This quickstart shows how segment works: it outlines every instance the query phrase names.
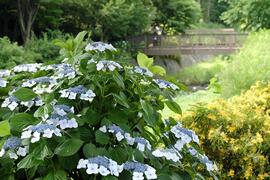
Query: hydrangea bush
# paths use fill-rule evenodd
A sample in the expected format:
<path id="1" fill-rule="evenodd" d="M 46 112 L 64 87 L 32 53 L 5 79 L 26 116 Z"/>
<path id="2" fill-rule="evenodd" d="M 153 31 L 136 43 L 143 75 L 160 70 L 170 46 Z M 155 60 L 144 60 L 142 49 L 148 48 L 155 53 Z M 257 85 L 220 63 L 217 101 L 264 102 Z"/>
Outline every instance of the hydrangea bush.
<path id="1" fill-rule="evenodd" d="M 146 68 L 120 63 L 109 59 L 116 49 L 108 44 L 96 42 L 88 44 L 84 50 L 74 52 L 60 64 L 27 64 L 19 65 L 10 70 L 0 70 L 0 93 L 2 101 L 0 112 L 0 132 L 1 140 L 0 165 L 1 178 L 6 179 L 117 179 L 131 179 L 135 180 L 150 179 L 170 179 L 214 177 L 215 166 L 199 148 L 199 140 L 196 134 L 192 131 L 184 128 L 178 123 L 172 119 L 168 120 L 163 120 L 159 111 L 163 109 L 165 104 L 176 112 L 180 112 L 180 107 L 171 99 L 178 89 L 176 85 L 161 79 L 155 79 L 153 74 Z"/>

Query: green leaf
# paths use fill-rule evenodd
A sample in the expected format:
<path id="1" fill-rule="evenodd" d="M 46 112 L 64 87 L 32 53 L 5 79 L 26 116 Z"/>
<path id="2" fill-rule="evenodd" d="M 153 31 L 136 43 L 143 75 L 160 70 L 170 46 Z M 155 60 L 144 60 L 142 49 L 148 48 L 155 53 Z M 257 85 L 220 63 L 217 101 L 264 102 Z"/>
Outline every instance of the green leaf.
<path id="1" fill-rule="evenodd" d="M 91 143 L 87 143 L 89 144 L 84 145 L 83 150 L 84 156 L 87 157 L 93 157 L 99 155 L 97 153 L 97 149 L 95 145 Z"/>
<path id="2" fill-rule="evenodd" d="M 74 139 L 70 139 L 66 140 L 57 147 L 56 148 L 54 153 L 60 156 L 67 157 L 65 156 L 70 156 L 74 154 L 80 149 L 83 144 L 83 143 L 84 142 L 79 139 L 72 138 Z"/>
<path id="3" fill-rule="evenodd" d="M 46 144 L 42 144 L 42 143 L 40 144 L 36 147 L 34 149 L 32 153 L 37 160 L 44 160 L 47 156 L 51 156 L 53 154 L 52 152 Z"/>
<path id="4" fill-rule="evenodd" d="M 149 70 L 154 74 L 160 75 L 161 76 L 165 76 L 166 75 L 166 71 L 163 67 L 159 66 L 155 66 L 157 65 L 150 67 L 149 66 Z"/>
<path id="5" fill-rule="evenodd" d="M 45 180 L 67 180 L 67 173 L 65 171 L 61 170 L 54 170 L 56 171 L 51 171 L 42 179 Z"/>
<path id="6" fill-rule="evenodd" d="M 86 36 L 87 32 L 88 31 L 84 31 L 80 32 L 75 38 L 74 41 L 76 45 L 80 45 L 83 41 L 85 36 Z"/>
<path id="7" fill-rule="evenodd" d="M 36 97 L 37 97 L 37 93 L 36 95 L 31 89 L 25 88 L 21 88 L 19 89 L 15 92 L 12 94 L 21 101 L 29 101 Z"/>
<path id="8" fill-rule="evenodd" d="M 105 145 L 109 143 L 109 139 L 108 135 L 98 130 L 95 132 L 95 138 L 97 143 Z"/>
<path id="9" fill-rule="evenodd" d="M 120 92 L 119 95 L 115 94 L 113 94 L 115 101 L 119 104 L 127 108 L 129 108 L 130 107 L 128 103 L 128 101 L 126 95 L 122 92 Z"/>
<path id="10" fill-rule="evenodd" d="M 118 180 L 118 178 L 114 176 L 108 175 L 110 176 L 104 176 L 100 179 L 103 180 Z"/>
<path id="11" fill-rule="evenodd" d="M 116 71 L 114 75 L 113 73 L 113 77 L 114 81 L 118 84 L 117 85 L 123 89 L 125 88 L 125 85 L 122 77 L 121 77 Z"/>
<path id="12" fill-rule="evenodd" d="M 165 101 L 166 104 L 169 109 L 176 113 L 181 114 L 182 114 L 182 112 L 181 108 L 176 102 L 172 101 L 168 100 L 170 101 Z"/>
<path id="13" fill-rule="evenodd" d="M 144 112 L 143 114 L 144 118 L 148 125 L 153 126 L 155 126 L 156 118 L 153 108 L 149 103 L 143 100 L 140 100 L 141 105 Z"/>
<path id="14" fill-rule="evenodd" d="M 21 160 L 17 165 L 18 169 L 29 169 L 40 164 L 41 162 L 42 164 L 42 161 L 35 159 L 35 157 L 31 154 L 28 155 Z"/>
<path id="15" fill-rule="evenodd" d="M 8 120 L 4 120 L 6 121 L 1 121 L 0 124 L 0 137 L 4 137 L 5 136 L 10 135 L 10 128 Z"/>
<path id="16" fill-rule="evenodd" d="M 13 130 L 18 132 L 22 132 L 23 129 L 30 125 L 37 124 L 39 121 L 31 115 L 26 113 L 19 113 L 10 118 L 9 123 L 12 131 Z"/>
<path id="17" fill-rule="evenodd" d="M 153 58 L 148 58 L 147 55 L 146 55 L 142 53 L 138 53 L 137 57 L 137 61 L 140 67 L 148 68 L 152 66 L 153 64 L 153 60 L 154 62 Z"/>

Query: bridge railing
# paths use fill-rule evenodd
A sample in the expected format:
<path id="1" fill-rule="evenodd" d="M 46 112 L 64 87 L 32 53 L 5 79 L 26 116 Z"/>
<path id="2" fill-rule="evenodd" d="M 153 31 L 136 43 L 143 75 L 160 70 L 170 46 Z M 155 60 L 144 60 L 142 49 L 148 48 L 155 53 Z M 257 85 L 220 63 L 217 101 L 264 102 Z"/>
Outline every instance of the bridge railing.
<path id="1" fill-rule="evenodd" d="M 200 33 L 191 33 L 180 35 L 173 36 L 161 35 L 144 35 L 129 37 L 128 40 L 131 44 L 131 46 L 140 49 L 148 50 L 151 49 L 167 49 L 171 48 L 178 49 L 176 48 L 182 49 L 191 48 L 189 49 L 204 48 L 213 48 L 211 49 L 220 48 L 238 48 L 242 46 L 247 36 L 247 33 L 227 32 L 202 32 Z"/>

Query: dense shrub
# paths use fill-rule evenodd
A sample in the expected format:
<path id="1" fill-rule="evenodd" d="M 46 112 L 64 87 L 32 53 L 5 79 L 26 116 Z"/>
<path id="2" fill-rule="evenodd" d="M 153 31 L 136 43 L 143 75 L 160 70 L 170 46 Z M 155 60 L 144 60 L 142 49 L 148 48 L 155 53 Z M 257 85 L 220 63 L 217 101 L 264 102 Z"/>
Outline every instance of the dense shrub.
<path id="1" fill-rule="evenodd" d="M 191 66 L 189 67 L 187 67 L 180 71 L 175 75 L 178 80 L 187 85 L 192 85 L 205 84 L 209 83 L 211 78 L 212 78 L 224 69 L 227 64 L 227 61 L 221 59 L 223 58 L 220 57 L 213 60 L 199 63 Z"/>
<path id="2" fill-rule="evenodd" d="M 21 63 L 28 63 L 35 62 L 35 59 L 37 59 L 41 58 L 39 53 L 35 53 L 35 52 L 29 50 L 25 50 L 22 46 L 18 46 L 18 44 L 17 43 L 13 43 L 6 37 L 2 37 L 4 38 L 0 38 L 0 68 L 4 68 L 14 66 Z"/>
<path id="3" fill-rule="evenodd" d="M 223 96 L 228 97 L 239 94 L 243 91 L 248 90 L 255 82 L 259 81 L 270 80 L 270 31 L 268 30 L 266 31 L 261 31 L 257 33 L 250 34 L 242 49 L 241 49 L 239 53 L 232 57 L 232 63 L 226 67 L 226 68 L 221 74 L 221 87 Z"/>
<path id="4" fill-rule="evenodd" d="M 230 177 L 234 179 L 237 178 L 255 179 L 253 178 L 263 179 L 266 177 L 270 178 L 270 163 L 269 165 L 270 150 L 270 83 L 266 84 L 259 83 L 240 96 L 236 96 L 227 101 L 223 100 L 218 100 L 205 106 L 206 105 L 198 105 L 192 109 L 190 113 L 186 114 L 183 118 L 185 126 L 191 128 L 199 135 L 203 148 L 211 158 L 212 158 L 219 164 L 219 168 L 221 172 L 221 179 Z"/>
<path id="5" fill-rule="evenodd" d="M 165 102 L 174 112 L 180 112 L 180 107 L 171 99 L 179 87 L 162 79 L 153 79 L 153 75 L 148 69 L 115 62 L 106 59 L 113 56 L 115 48 L 108 44 L 100 43 L 90 43 L 85 48 L 83 38 L 86 33 L 82 32 L 74 39 L 57 43 L 66 49 L 61 50 L 62 54 L 67 56 L 65 63 L 48 65 L 36 64 L 25 64 L 16 66 L 10 71 L 1 71 L 1 96 L 2 102 L 0 127 L 1 145 L 0 173 L 2 179 L 88 179 L 129 179 L 140 180 L 145 178 L 150 179 L 203 179 L 202 175 L 207 176 L 213 173 L 214 165 L 203 153 L 198 147 L 198 138 L 193 131 L 183 128 L 172 119 L 168 121 L 163 121 L 158 110 L 163 110 Z"/>
<path id="6" fill-rule="evenodd" d="M 59 52 L 60 48 L 53 43 L 53 41 L 54 39 L 65 40 L 72 37 L 70 35 L 61 33 L 60 31 L 49 31 L 45 33 L 43 33 L 41 37 L 37 37 L 35 36 L 25 44 L 25 49 L 28 51 L 32 51 L 32 52 L 40 54 L 39 58 L 35 59 L 36 62 L 48 62 L 50 61 L 59 62 L 61 61 L 61 57 L 59 54 Z"/>

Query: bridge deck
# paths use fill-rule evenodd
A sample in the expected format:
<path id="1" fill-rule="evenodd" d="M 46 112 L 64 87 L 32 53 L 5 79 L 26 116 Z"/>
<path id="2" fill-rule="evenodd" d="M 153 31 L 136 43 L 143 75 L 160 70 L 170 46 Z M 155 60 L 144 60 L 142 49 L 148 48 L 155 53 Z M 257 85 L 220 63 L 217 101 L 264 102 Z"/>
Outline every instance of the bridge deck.
<path id="1" fill-rule="evenodd" d="M 203 32 L 204 33 L 195 33 L 180 35 L 173 36 L 159 35 L 146 35 L 136 36 L 128 38 L 128 40 L 133 48 L 144 51 L 148 55 L 177 55 L 186 54 L 184 55 L 193 54 L 208 54 L 212 55 L 223 54 L 230 54 L 234 52 L 239 50 L 243 44 L 247 36 L 247 33 L 237 33 L 233 31 L 220 31 L 212 32 L 207 33 Z"/>

